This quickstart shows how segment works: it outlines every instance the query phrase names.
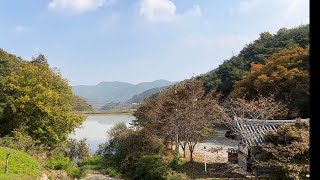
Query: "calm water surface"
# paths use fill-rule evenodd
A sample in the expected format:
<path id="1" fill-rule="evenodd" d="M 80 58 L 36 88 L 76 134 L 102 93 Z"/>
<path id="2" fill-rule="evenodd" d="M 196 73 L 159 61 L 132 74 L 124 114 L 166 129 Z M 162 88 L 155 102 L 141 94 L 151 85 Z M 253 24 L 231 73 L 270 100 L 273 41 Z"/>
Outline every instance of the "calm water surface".
<path id="1" fill-rule="evenodd" d="M 107 132 L 115 123 L 120 122 L 124 122 L 129 128 L 129 123 L 130 123 L 136 118 L 133 116 L 113 116 L 89 115 L 85 121 L 83 122 L 82 127 L 75 129 L 74 133 L 69 136 L 74 139 L 79 140 L 84 138 L 88 139 L 86 141 L 89 146 L 91 154 L 92 153 L 94 153 L 97 149 L 99 144 L 103 143 L 107 141 Z"/>

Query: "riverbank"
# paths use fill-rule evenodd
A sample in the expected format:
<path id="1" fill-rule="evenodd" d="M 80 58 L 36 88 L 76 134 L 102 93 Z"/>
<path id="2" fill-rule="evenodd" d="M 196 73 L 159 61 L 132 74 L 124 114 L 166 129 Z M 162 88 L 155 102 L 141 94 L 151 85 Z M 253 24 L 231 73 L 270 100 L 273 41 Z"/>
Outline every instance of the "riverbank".
<path id="1" fill-rule="evenodd" d="M 135 109 L 116 109 L 114 110 L 107 110 L 101 111 L 103 110 L 86 111 L 74 111 L 73 114 L 86 115 L 95 115 L 99 116 L 97 115 L 108 116 L 124 116 L 133 115 L 133 113 L 137 110 Z"/>

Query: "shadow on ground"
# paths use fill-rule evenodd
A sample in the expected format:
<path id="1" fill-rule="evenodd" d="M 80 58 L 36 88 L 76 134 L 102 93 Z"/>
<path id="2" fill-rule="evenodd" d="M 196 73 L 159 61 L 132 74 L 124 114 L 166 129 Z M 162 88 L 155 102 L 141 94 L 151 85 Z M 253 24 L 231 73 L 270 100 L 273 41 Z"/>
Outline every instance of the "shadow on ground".
<path id="1" fill-rule="evenodd" d="M 207 164 L 207 173 L 205 173 L 204 168 L 204 163 L 194 162 L 189 162 L 185 163 L 185 171 L 188 176 L 192 179 L 205 178 L 219 178 L 242 179 L 246 179 L 246 175 L 241 173 L 238 168 L 236 168 L 231 165 L 227 163 L 219 163 Z"/>

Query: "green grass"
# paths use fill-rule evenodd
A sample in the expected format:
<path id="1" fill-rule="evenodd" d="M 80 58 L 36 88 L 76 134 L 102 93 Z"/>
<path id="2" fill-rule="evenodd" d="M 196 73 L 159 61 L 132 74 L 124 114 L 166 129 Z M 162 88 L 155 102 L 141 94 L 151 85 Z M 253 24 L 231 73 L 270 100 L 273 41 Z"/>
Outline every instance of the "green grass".
<path id="1" fill-rule="evenodd" d="M 38 179 L 41 175 L 41 167 L 36 159 L 27 154 L 23 152 L 7 148 L 5 149 L 2 147 L 0 147 L 0 179 L 3 180 L 22 180 L 20 179 L 27 180 L 31 180 Z M 11 150 L 11 154 L 9 157 L 9 164 L 8 173 L 4 175 L 6 156 L 6 152 L 8 151 Z"/>
<path id="2" fill-rule="evenodd" d="M 108 167 L 105 171 L 105 173 L 111 177 L 121 177 L 121 173 L 119 173 L 116 169 L 112 167 Z"/>

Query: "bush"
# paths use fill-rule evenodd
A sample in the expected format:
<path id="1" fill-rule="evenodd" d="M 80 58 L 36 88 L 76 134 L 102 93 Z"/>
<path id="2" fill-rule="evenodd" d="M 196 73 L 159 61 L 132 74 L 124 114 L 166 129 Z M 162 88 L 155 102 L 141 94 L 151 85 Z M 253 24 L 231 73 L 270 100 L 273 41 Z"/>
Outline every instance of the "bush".
<path id="1" fill-rule="evenodd" d="M 120 177 L 121 175 L 122 174 L 118 172 L 115 168 L 109 167 L 108 167 L 105 172 L 107 172 L 105 173 L 111 177 Z"/>
<path id="2" fill-rule="evenodd" d="M 74 139 L 68 139 L 68 141 L 66 143 L 65 152 L 66 156 L 68 156 L 72 161 L 75 160 L 82 160 L 87 157 L 89 156 L 89 148 L 87 144 L 86 143 L 86 139 L 83 139 L 79 141 L 77 141 Z"/>
<path id="3" fill-rule="evenodd" d="M 68 164 L 68 165 L 65 170 L 67 172 L 68 176 L 73 177 L 77 177 L 80 172 L 80 170 L 75 166 L 71 164 Z"/>
<path id="4" fill-rule="evenodd" d="M 59 153 L 48 158 L 45 163 L 45 166 L 48 168 L 56 170 L 64 170 L 67 172 L 68 176 L 75 178 L 80 178 L 84 176 L 86 172 L 84 168 L 79 168 L 73 164 L 72 163 L 68 157 L 66 157 L 61 153 Z"/>
<path id="5" fill-rule="evenodd" d="M 115 151 L 116 152 L 114 156 L 115 162 L 117 162 L 118 167 L 123 171 L 130 169 L 134 162 L 144 155 L 156 154 L 160 154 L 162 151 L 163 146 L 160 140 L 154 136 L 141 132 L 132 132 L 129 134 L 124 138 L 120 141 Z"/>
<path id="6" fill-rule="evenodd" d="M 109 159 L 106 159 L 101 156 L 89 156 L 85 158 L 84 158 L 82 162 L 80 164 L 84 169 L 99 170 L 100 170 L 104 169 L 114 163 Z"/>
<path id="7" fill-rule="evenodd" d="M 178 160 L 173 159 L 173 160 L 169 165 L 172 170 L 180 172 L 184 171 L 184 167 L 182 162 Z"/>
<path id="8" fill-rule="evenodd" d="M 169 170 L 168 172 L 167 170 L 166 179 L 169 180 L 185 180 L 189 179 L 187 175 L 184 173 L 179 173 L 175 171 L 171 170 Z"/>
<path id="9" fill-rule="evenodd" d="M 48 158 L 45 162 L 45 166 L 48 168 L 56 170 L 66 170 L 71 163 L 69 158 L 64 156 L 62 153 L 58 153 L 60 154 L 54 155 Z"/>
<path id="10" fill-rule="evenodd" d="M 128 170 L 127 172 L 131 180 L 132 179 L 138 179 L 153 180 L 155 179 L 160 180 L 165 179 L 166 173 L 168 169 L 168 167 L 161 161 L 161 157 L 158 155 L 147 155 L 143 156 L 136 161 L 133 166 L 133 169 Z"/>
<path id="11" fill-rule="evenodd" d="M 183 163 L 179 160 L 178 156 L 179 156 L 177 149 L 174 151 L 174 157 L 170 164 L 169 165 L 171 169 L 179 172 L 183 171 L 184 169 Z"/>

